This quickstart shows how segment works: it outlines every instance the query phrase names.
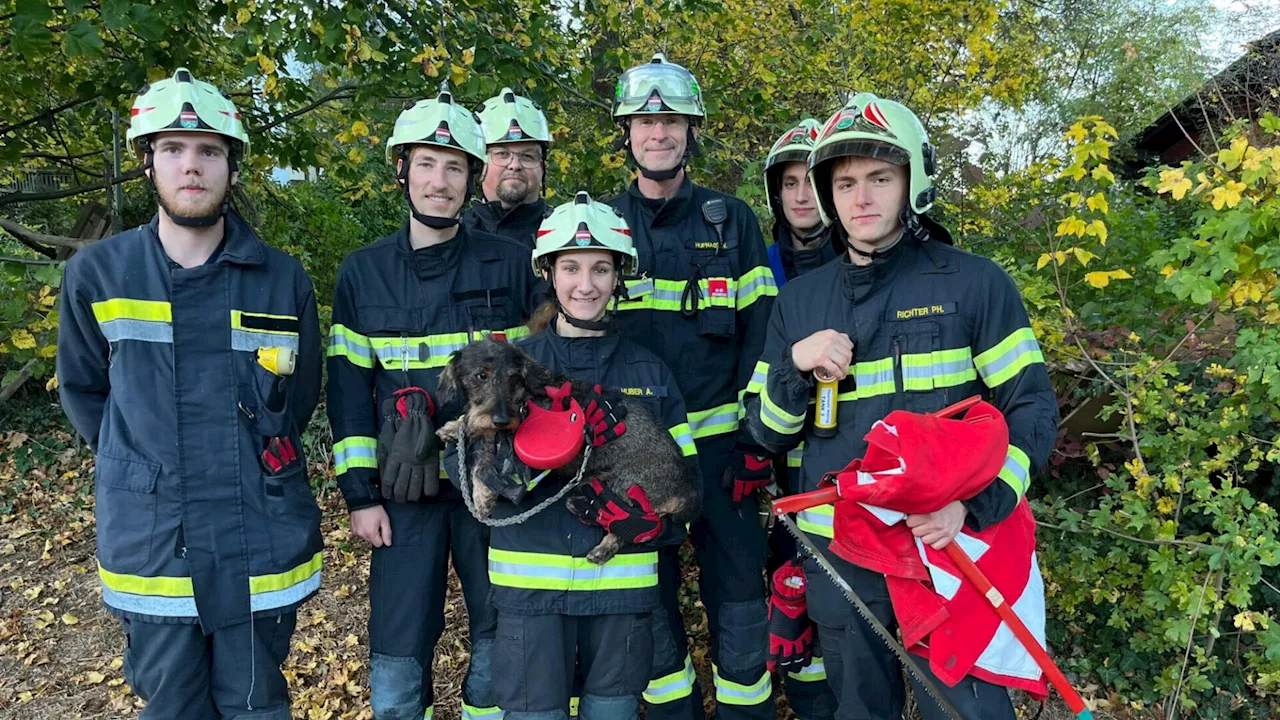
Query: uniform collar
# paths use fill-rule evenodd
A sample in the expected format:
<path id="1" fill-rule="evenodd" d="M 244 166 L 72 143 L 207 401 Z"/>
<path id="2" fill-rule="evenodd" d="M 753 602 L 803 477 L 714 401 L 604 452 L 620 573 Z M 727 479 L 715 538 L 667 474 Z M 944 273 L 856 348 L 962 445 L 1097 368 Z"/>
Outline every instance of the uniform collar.
<path id="1" fill-rule="evenodd" d="M 544 199 L 539 198 L 533 202 L 520 204 L 508 210 L 504 209 L 500 201 L 489 202 L 481 206 L 480 210 L 493 220 L 495 228 L 508 225 L 540 224 L 545 217 L 548 206 Z"/>
<path id="2" fill-rule="evenodd" d="M 614 355 L 619 345 L 620 335 L 607 330 L 604 336 L 572 337 L 561 336 L 556 330 L 562 319 L 557 315 L 546 330 L 548 344 L 554 356 L 567 368 L 585 368 L 608 362 Z"/>
<path id="3" fill-rule="evenodd" d="M 414 250 L 411 245 L 409 235 L 409 222 L 406 222 L 395 235 L 395 242 L 398 254 L 420 278 L 425 279 L 439 276 L 457 265 L 463 248 L 466 243 L 467 231 L 466 227 L 460 224 L 454 237 L 446 242 Z"/>
<path id="4" fill-rule="evenodd" d="M 692 210 L 694 186 L 686 170 L 681 184 L 676 194 L 670 198 L 646 198 L 639 189 L 637 180 L 633 180 L 627 191 L 639 204 L 653 216 L 651 224 L 655 226 L 671 224 L 675 224 L 683 220 L 688 212 Z"/>
<path id="5" fill-rule="evenodd" d="M 230 264 L 253 266 L 263 263 L 265 259 L 265 244 L 251 227 L 235 211 L 229 211 L 224 217 L 224 236 L 213 260 L 213 265 Z M 164 254 L 158 233 L 158 212 L 147 226 L 157 248 Z"/>
<path id="6" fill-rule="evenodd" d="M 784 263 L 790 265 L 794 264 L 797 256 L 812 256 L 816 255 L 820 257 L 815 267 L 834 259 L 836 254 L 830 242 L 832 230 L 828 227 L 820 234 L 816 243 L 812 246 L 802 251 L 794 249 L 790 223 L 784 218 L 778 218 L 773 227 L 773 242 L 778 245 Z"/>

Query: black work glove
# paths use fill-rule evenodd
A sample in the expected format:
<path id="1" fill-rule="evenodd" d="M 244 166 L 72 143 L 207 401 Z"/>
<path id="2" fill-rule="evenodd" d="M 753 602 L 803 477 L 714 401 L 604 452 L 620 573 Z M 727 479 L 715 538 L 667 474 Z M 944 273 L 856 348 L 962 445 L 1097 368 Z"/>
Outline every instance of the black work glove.
<path id="1" fill-rule="evenodd" d="M 628 412 L 620 394 L 616 390 L 604 388 L 601 384 L 597 384 L 584 396 L 585 404 L 584 410 L 585 426 L 588 430 L 588 437 L 595 449 L 627 432 L 624 420 Z"/>
<path id="2" fill-rule="evenodd" d="M 730 465 L 726 469 L 722 478 L 721 487 L 725 492 L 730 494 L 733 505 L 737 506 L 745 499 L 753 496 L 757 490 L 768 487 L 773 480 L 773 470 L 771 458 L 763 448 L 755 447 L 740 443 L 736 443 L 730 455 Z"/>
<path id="3" fill-rule="evenodd" d="M 625 498 L 601 483 L 598 478 L 593 478 L 591 482 L 579 489 L 578 494 L 567 500 L 567 506 L 584 524 L 600 526 L 608 533 L 617 535 L 630 545 L 648 542 L 661 535 L 664 525 L 663 518 L 656 513 L 647 495 L 639 485 L 634 485 L 628 490 Z"/>
<path id="4" fill-rule="evenodd" d="M 422 498 L 435 496 L 439 491 L 439 448 L 433 420 L 434 404 L 429 394 L 421 388 L 408 386 L 382 402 L 383 422 L 378 441 L 378 459 L 382 498 L 396 502 L 420 502 Z"/>

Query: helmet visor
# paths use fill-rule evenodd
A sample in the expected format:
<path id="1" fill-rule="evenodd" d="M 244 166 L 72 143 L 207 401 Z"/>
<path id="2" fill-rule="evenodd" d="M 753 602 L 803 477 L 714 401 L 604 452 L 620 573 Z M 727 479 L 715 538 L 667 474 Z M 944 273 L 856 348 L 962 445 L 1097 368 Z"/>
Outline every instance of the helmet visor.
<path id="1" fill-rule="evenodd" d="M 843 157 L 864 157 L 882 160 L 895 165 L 906 166 L 910 164 L 910 153 L 903 148 L 886 143 L 862 139 L 851 139 L 846 141 L 834 142 L 813 151 L 809 158 L 810 167 L 815 168 L 820 164 L 828 160 Z"/>
<path id="2" fill-rule="evenodd" d="M 656 104 L 655 91 L 666 103 L 677 102 L 697 103 L 701 99 L 696 82 L 688 71 L 668 64 L 650 63 L 629 70 L 619 79 L 616 91 L 616 103 L 628 106 L 647 103 L 652 98 Z"/>

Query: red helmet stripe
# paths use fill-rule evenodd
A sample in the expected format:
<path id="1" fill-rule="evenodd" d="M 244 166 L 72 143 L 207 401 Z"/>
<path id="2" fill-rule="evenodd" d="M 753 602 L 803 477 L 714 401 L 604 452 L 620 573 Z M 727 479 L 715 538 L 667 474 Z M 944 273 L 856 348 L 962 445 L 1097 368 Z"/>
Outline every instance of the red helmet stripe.
<path id="1" fill-rule="evenodd" d="M 889 128 L 887 121 L 874 103 L 870 103 L 864 107 L 864 117 L 876 125 L 888 130 Z"/>
<path id="2" fill-rule="evenodd" d="M 150 111 L 155 109 L 155 105 L 150 107 L 140 108 L 135 108 L 131 109 L 131 117 L 139 115 Z"/>

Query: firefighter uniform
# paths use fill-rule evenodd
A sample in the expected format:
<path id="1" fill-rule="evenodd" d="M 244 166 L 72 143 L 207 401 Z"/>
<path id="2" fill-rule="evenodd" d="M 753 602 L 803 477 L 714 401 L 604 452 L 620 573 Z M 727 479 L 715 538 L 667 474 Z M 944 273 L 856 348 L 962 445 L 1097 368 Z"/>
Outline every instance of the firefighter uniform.
<path id="1" fill-rule="evenodd" d="M 991 261 L 951 247 L 946 231 L 921 215 L 919 226 L 871 264 L 858 267 L 844 258 L 790 281 L 780 292 L 769 325 L 765 349 L 748 390 L 746 421 L 756 439 L 773 452 L 786 452 L 804 443 L 798 492 L 814 490 L 825 472 L 839 470 L 867 450 L 863 438 L 875 422 L 896 409 L 927 413 L 976 394 L 993 403 L 1007 418 L 1011 436 L 1008 456 L 999 477 L 968 503 L 968 525 L 979 530 L 1008 516 L 1027 489 L 1032 471 L 1046 461 L 1056 434 L 1056 404 L 1040 350 L 1018 292 L 1009 276 Z M 841 717 L 897 718 L 904 698 L 896 660 L 857 615 L 835 586 L 811 559 L 804 564 L 808 579 L 808 612 L 818 624 L 828 679 L 840 702 Z M 812 435 L 813 378 L 796 370 L 790 355 L 793 344 L 825 328 L 846 333 L 854 343 L 853 363 L 838 389 L 837 436 L 824 439 Z M 800 512 L 797 525 L 812 537 L 842 575 L 888 624 L 892 619 L 884 577 L 847 563 L 825 550 L 833 534 L 831 505 Z M 947 691 L 947 698 L 967 717 L 993 717 L 1004 689 L 977 681 Z M 937 709 L 925 700 L 921 705 L 928 719 Z"/>
<path id="2" fill-rule="evenodd" d="M 741 396 L 761 351 L 768 315 L 777 292 L 756 218 L 745 202 L 692 183 L 686 175 L 676 195 L 668 199 L 646 199 L 635 184 L 611 203 L 627 220 L 639 258 L 640 277 L 626 281 L 629 299 L 619 304 L 618 331 L 653 352 L 673 370 L 676 383 L 682 388 L 702 471 L 703 516 L 691 526 L 691 534 L 701 570 L 700 589 L 709 622 L 718 717 L 773 717 L 771 677 L 766 668 L 767 635 L 766 590 L 762 573 L 768 547 L 754 498 L 735 506 L 721 485 L 737 440 L 749 437 L 739 427 Z M 655 642 L 654 677 L 644 695 L 650 717 L 702 717 L 700 693 L 692 667 L 676 593 L 681 583 L 677 547 L 661 552 L 662 610 L 654 614 Z M 712 200 L 723 200 L 728 215 L 719 229 L 703 217 L 703 204 Z"/>
<path id="3" fill-rule="evenodd" d="M 648 680 L 654 655 L 650 614 L 659 606 L 657 546 L 679 545 L 685 535 L 684 527 L 668 528 L 656 541 L 627 546 L 606 564 L 597 566 L 585 557 L 606 535 L 600 526 L 583 524 L 561 501 L 517 525 L 492 528 L 488 562 L 492 602 L 499 616 L 493 668 L 496 701 L 509 718 L 549 720 L 568 717 L 576 659 L 581 670 L 580 716 L 591 719 L 635 717 L 640 696 Z M 519 343 L 533 358 L 553 371 L 589 382 L 597 382 L 622 393 L 626 406 L 643 408 L 669 431 L 683 452 L 692 478 L 698 478 L 697 454 L 679 389 L 666 365 L 649 351 L 619 336 L 563 337 L 550 328 Z M 518 505 L 500 501 L 492 515 L 498 520 L 531 508 L 557 492 L 561 485 L 541 483 Z"/>
<path id="4" fill-rule="evenodd" d="M 68 261 L 62 288 L 57 366 L 62 404 L 71 422 L 97 455 L 95 482 L 99 574 L 106 608 L 123 620 L 128 641 L 124 670 L 134 691 L 149 702 L 144 718 L 289 718 L 288 694 L 279 666 L 286 656 L 296 608 L 318 590 L 322 560 L 319 511 L 308 484 L 300 437 L 317 403 L 320 386 L 320 342 L 315 297 L 309 278 L 296 260 L 264 244 L 237 214 L 225 216 L 225 237 L 219 249 L 200 267 L 184 268 L 168 259 L 158 236 L 159 219 L 86 247 Z M 288 348 L 298 354 L 294 374 L 280 379 L 257 362 L 256 351 L 264 347 Z M 297 457 L 276 467 L 264 466 L 261 455 L 272 439 L 289 442 Z"/>
<path id="5" fill-rule="evenodd" d="M 490 334 L 514 338 L 524 333 L 521 323 L 533 312 L 529 250 L 512 241 L 461 227 L 454 239 L 413 251 L 407 224 L 394 234 L 349 254 L 340 268 L 334 300 L 328 355 L 327 409 L 334 434 L 335 471 L 348 508 L 353 511 L 382 502 L 377 484 L 376 440 L 382 420 L 377 411 L 383 400 L 404 387 L 419 387 L 434 395 L 439 375 L 453 351 Z M 442 481 L 439 494 L 418 503 L 385 503 L 393 531 L 393 545 L 373 549 L 370 583 L 371 700 L 376 718 L 418 718 L 433 711 L 431 668 L 435 644 L 444 629 L 444 604 L 450 555 L 464 591 L 472 642 L 471 660 L 462 694 L 462 718 L 493 718 L 499 714 L 492 700 L 489 665 L 496 618 L 486 600 L 489 589 L 486 568 L 487 530 L 468 514 L 456 489 Z M 437 408 L 437 426 L 457 414 L 457 409 Z"/>
<path id="6" fill-rule="evenodd" d="M 520 204 L 508 210 L 503 208 L 502 203 L 498 201 L 474 204 L 462 215 L 462 223 L 470 228 L 509 238 L 531 249 L 533 248 L 539 226 L 550 210 L 544 199 L 538 198 L 535 202 Z"/>

